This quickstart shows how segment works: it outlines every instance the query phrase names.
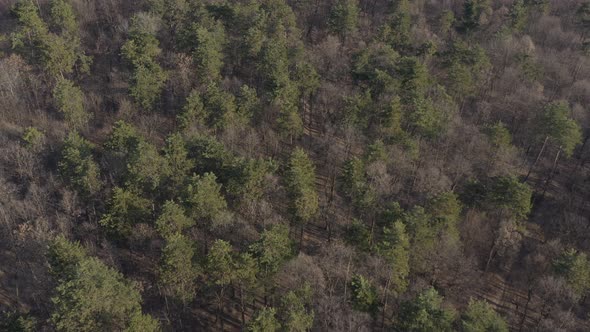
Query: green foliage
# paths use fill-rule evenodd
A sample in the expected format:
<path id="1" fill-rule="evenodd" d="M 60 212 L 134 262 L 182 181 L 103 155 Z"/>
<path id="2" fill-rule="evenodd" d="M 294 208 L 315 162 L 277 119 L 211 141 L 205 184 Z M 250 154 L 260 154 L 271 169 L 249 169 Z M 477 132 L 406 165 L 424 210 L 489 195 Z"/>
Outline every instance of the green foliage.
<path id="1" fill-rule="evenodd" d="M 312 290 L 310 285 L 307 283 L 300 288 L 294 291 L 290 291 L 282 298 L 279 316 L 281 317 L 283 324 L 282 324 L 285 331 L 294 332 L 305 332 L 310 330 L 313 325 L 314 315 L 313 310 L 309 308 L 311 303 L 312 295 Z"/>
<path id="2" fill-rule="evenodd" d="M 135 69 L 132 79 L 132 85 L 130 88 L 130 94 L 138 103 L 142 107 L 147 110 L 152 110 L 156 101 L 158 100 L 167 80 L 167 75 L 160 66 L 154 63 L 148 66 L 140 66 Z"/>
<path id="3" fill-rule="evenodd" d="M 57 35 L 50 32 L 48 26 L 39 15 L 39 11 L 36 3 L 30 0 L 21 0 L 16 5 L 13 10 L 18 20 L 20 28 L 11 35 L 12 47 L 20 53 L 26 56 L 31 60 L 40 64 L 52 76 L 62 76 L 73 72 L 75 65 L 79 62 L 82 73 L 88 71 L 89 59 L 81 49 L 79 38 L 68 29 L 77 24 L 69 5 L 62 2 L 52 2 L 52 19 L 62 25 L 57 27 L 62 30 L 62 35 Z"/>
<path id="4" fill-rule="evenodd" d="M 524 0 L 515 0 L 511 7 L 509 15 L 511 20 L 510 24 L 512 29 L 517 32 L 522 32 L 526 26 L 528 17 L 528 9 L 526 5 Z"/>
<path id="5" fill-rule="evenodd" d="M 419 332 L 452 331 L 453 313 L 443 308 L 442 304 L 443 299 L 434 288 L 428 288 L 411 301 L 404 302 L 398 315 L 398 324 L 397 328 L 402 331 L 415 332 Z"/>
<path id="6" fill-rule="evenodd" d="M 466 311 L 463 315 L 461 322 L 462 331 L 467 332 L 508 332 L 508 327 L 506 321 L 498 314 L 494 310 L 491 305 L 484 300 L 475 301 L 470 299 L 469 305 Z"/>
<path id="7" fill-rule="evenodd" d="M 60 30 L 62 34 L 67 34 L 72 37 L 77 35 L 79 29 L 76 17 L 73 8 L 67 0 L 51 0 L 51 12 L 52 24 Z"/>
<path id="8" fill-rule="evenodd" d="M 194 225 L 195 221 L 192 219 L 187 217 L 183 208 L 179 205 L 172 201 L 166 201 L 163 206 L 162 211 L 156 221 L 156 227 L 160 235 L 164 237 L 164 238 L 168 238 L 174 234 L 181 233 L 186 229 Z"/>
<path id="9" fill-rule="evenodd" d="M 291 155 L 285 177 L 286 186 L 290 199 L 290 211 L 296 222 L 305 223 L 315 216 L 319 207 L 318 196 L 315 189 L 315 167 L 303 149 L 297 147 Z"/>
<path id="10" fill-rule="evenodd" d="M 287 105 L 282 107 L 277 120 L 278 125 L 281 133 L 284 137 L 289 137 L 291 141 L 293 138 L 297 138 L 303 134 L 304 129 L 303 125 L 303 121 L 296 108 L 292 105 Z"/>
<path id="11" fill-rule="evenodd" d="M 292 242 L 289 237 L 289 228 L 281 224 L 277 224 L 261 233 L 261 238 L 250 246 L 250 250 L 257 262 L 260 270 L 263 274 L 263 279 L 265 279 L 269 276 L 275 274 L 286 260 L 288 260 L 293 254 L 293 247 Z"/>
<path id="12" fill-rule="evenodd" d="M 52 299 L 54 310 L 51 316 L 51 322 L 58 331 L 95 331 L 99 330 L 154 331 L 159 331 L 158 323 L 152 317 L 141 315 L 141 296 L 132 284 L 125 280 L 121 274 L 105 265 L 99 260 L 93 257 L 88 257 L 84 251 L 78 244 L 70 243 L 61 236 L 51 243 L 48 256 L 51 270 L 54 274 L 58 284 L 55 290 L 55 295 Z"/>
<path id="13" fill-rule="evenodd" d="M 47 258 L 50 268 L 50 272 L 55 279 L 59 281 L 69 280 L 75 276 L 77 265 L 88 256 L 84 248 L 77 242 L 69 242 L 63 235 L 59 235 L 49 243 L 48 247 Z"/>
<path id="14" fill-rule="evenodd" d="M 259 112 L 261 107 L 259 99 L 255 88 L 250 87 L 247 85 L 241 85 L 237 105 L 238 103 L 237 111 L 238 115 L 245 120 L 246 123 L 249 122 L 252 117 Z"/>
<path id="15" fill-rule="evenodd" d="M 549 136 L 562 149 L 567 156 L 571 156 L 576 146 L 581 143 L 582 136 L 580 126 L 575 120 L 570 118 L 569 115 L 571 111 L 568 105 L 565 101 L 557 101 L 547 105 L 535 120 L 536 131 L 538 132 L 539 136 L 543 138 Z"/>
<path id="16" fill-rule="evenodd" d="M 228 122 L 226 120 L 230 115 L 235 114 L 236 110 L 235 97 L 220 86 L 214 83 L 210 83 L 207 87 L 204 97 L 204 104 L 207 115 L 206 120 L 206 124 L 216 129 L 224 128 Z"/>
<path id="17" fill-rule="evenodd" d="M 506 126 L 501 122 L 489 126 L 485 128 L 485 132 L 489 139 L 493 147 L 498 149 L 503 148 L 507 148 L 511 146 L 512 141 L 512 137 L 510 132 Z"/>
<path id="18" fill-rule="evenodd" d="M 226 219 L 232 216 L 228 216 L 227 203 L 221 192 L 221 185 L 217 183 L 215 174 L 211 173 L 206 173 L 202 176 L 194 175 L 190 180 L 186 190 L 186 203 L 188 203 L 190 216 L 195 219 L 210 222 L 214 226 L 230 222 Z"/>
<path id="19" fill-rule="evenodd" d="M 397 68 L 397 64 L 400 56 L 391 46 L 381 43 L 372 43 L 353 56 L 353 63 L 352 72 L 353 76 L 356 80 L 369 81 L 375 81 L 380 73 L 382 73 L 390 75 L 394 73 Z"/>
<path id="20" fill-rule="evenodd" d="M 201 26 L 195 26 L 194 37 L 197 45 L 193 53 L 193 57 L 199 71 L 201 78 L 211 80 L 219 80 L 221 77 L 221 70 L 223 66 L 223 49 L 227 39 L 225 33 L 224 25 L 218 21 L 208 29 Z"/>
<path id="21" fill-rule="evenodd" d="M 102 185 L 99 177 L 100 173 L 99 168 L 92 156 L 93 145 L 75 132 L 71 132 L 65 140 L 60 161 L 58 165 L 60 174 L 66 182 L 84 196 L 93 195 L 100 189 Z"/>
<path id="22" fill-rule="evenodd" d="M 147 110 L 151 110 L 159 97 L 167 79 L 167 74 L 155 60 L 161 51 L 158 45 L 158 41 L 154 35 L 156 31 L 153 27 L 154 23 L 149 21 L 152 19 L 148 16 L 138 14 L 132 18 L 132 24 L 130 30 L 130 38 L 121 48 L 122 56 L 133 66 L 134 70 L 132 77 L 132 84 L 130 88 L 130 93 L 141 107 Z"/>
<path id="23" fill-rule="evenodd" d="M 276 309 L 271 307 L 263 307 L 256 312 L 254 316 L 248 324 L 247 329 L 248 332 L 273 332 L 277 331 L 282 327 L 276 316 L 277 314 Z"/>
<path id="24" fill-rule="evenodd" d="M 491 9 L 489 2 L 489 0 L 464 0 L 463 21 L 462 27 L 467 33 L 480 27 L 480 19 L 482 15 Z"/>
<path id="25" fill-rule="evenodd" d="M 191 127 L 196 124 L 205 124 L 206 117 L 207 115 L 205 111 L 203 102 L 200 94 L 198 90 L 193 90 L 189 95 L 185 103 L 182 113 L 178 115 L 177 120 L 181 129 L 185 130 Z"/>
<path id="26" fill-rule="evenodd" d="M 406 290 L 408 283 L 407 277 L 408 278 L 410 271 L 410 240 L 403 222 L 399 221 L 395 221 L 390 227 L 384 227 L 382 239 L 377 248 L 378 253 L 388 262 L 391 273 L 391 282 L 394 295 L 399 295 Z"/>
<path id="27" fill-rule="evenodd" d="M 256 201 L 262 199 L 267 185 L 267 175 L 276 171 L 276 165 L 272 160 L 256 159 L 241 159 L 235 163 L 234 172 L 236 175 L 229 179 L 227 188 L 228 192 L 244 201 Z"/>
<path id="28" fill-rule="evenodd" d="M 162 52 L 158 45 L 158 41 L 155 36 L 145 32 L 135 31 L 132 34 L 130 39 L 125 42 L 121 49 L 121 54 L 126 60 L 136 68 L 143 67 L 148 67 L 152 65 L 155 58 Z"/>
<path id="29" fill-rule="evenodd" d="M 378 299 L 376 288 L 372 285 L 370 281 L 361 275 L 356 275 L 352 277 L 350 284 L 351 288 L 351 297 L 353 308 L 360 311 L 375 314 L 378 309 L 379 304 Z"/>
<path id="30" fill-rule="evenodd" d="M 328 20 L 328 24 L 332 32 L 338 34 L 343 38 L 344 38 L 351 33 L 356 31 L 358 24 L 358 18 L 360 10 L 359 7 L 358 0 L 338 0 L 333 6 Z"/>
<path id="31" fill-rule="evenodd" d="M 16 312 L 9 311 L 7 312 L 0 312 L 0 330 L 8 332 L 32 332 L 36 331 L 37 320 L 33 317 L 27 314 L 23 314 Z"/>
<path id="32" fill-rule="evenodd" d="M 222 240 L 216 240 L 211 247 L 206 259 L 206 270 L 212 284 L 222 287 L 229 285 L 235 278 L 235 266 L 236 264 L 234 260 L 233 250 L 230 243 Z"/>
<path id="33" fill-rule="evenodd" d="M 113 194 L 109 202 L 107 213 L 101 218 L 100 223 L 103 226 L 110 232 L 123 237 L 128 236 L 131 232 L 133 225 L 142 222 L 148 221 L 151 215 L 152 203 L 147 199 L 142 197 L 135 192 L 117 187 L 113 190 Z"/>
<path id="34" fill-rule="evenodd" d="M 106 149 L 113 153 L 126 157 L 136 153 L 139 148 L 139 146 L 143 139 L 137 132 L 133 126 L 121 120 L 119 120 L 114 124 L 112 133 L 105 145 Z"/>
<path id="35" fill-rule="evenodd" d="M 193 263 L 194 249 L 191 241 L 180 233 L 174 233 L 166 237 L 166 244 L 163 249 L 159 272 L 159 281 L 166 290 L 171 294 L 173 298 L 185 305 L 194 299 L 196 292 L 196 283 L 197 271 Z"/>
<path id="36" fill-rule="evenodd" d="M 572 290 L 580 297 L 585 296 L 590 288 L 590 263 L 585 253 L 581 253 L 573 249 L 569 249 L 564 251 L 553 263 L 553 267 L 556 273 L 565 277 Z"/>
<path id="37" fill-rule="evenodd" d="M 170 179 L 174 188 L 180 188 L 183 183 L 185 182 L 188 175 L 194 166 L 193 161 L 188 158 L 188 153 L 184 139 L 181 134 L 177 133 L 170 135 L 166 140 L 166 145 L 164 149 L 164 157 L 167 163 L 167 170 L 168 170 Z"/>
<path id="38" fill-rule="evenodd" d="M 138 146 L 137 150 L 127 158 L 127 180 L 126 182 L 128 186 L 142 190 L 152 191 L 157 189 L 165 178 L 170 174 L 169 164 L 168 164 L 166 159 L 160 155 L 156 147 L 144 141 L 141 141 Z"/>
<path id="39" fill-rule="evenodd" d="M 441 13 L 440 20 L 440 25 L 441 33 L 446 34 L 448 34 L 451 30 L 456 20 L 455 16 L 452 10 L 445 10 Z"/>
<path id="40" fill-rule="evenodd" d="M 449 234 L 458 239 L 458 232 L 457 227 L 462 209 L 462 205 L 457 195 L 452 192 L 444 192 L 430 199 L 427 205 L 427 211 L 432 217 L 434 222 L 436 223 Z"/>
<path id="41" fill-rule="evenodd" d="M 410 43 L 410 34 L 411 24 L 410 7 L 409 9 L 410 2 L 407 0 L 400 0 L 396 2 L 394 10 L 392 17 L 390 28 L 390 35 L 389 40 L 392 45 L 397 49 L 403 49 L 409 47 Z"/>
<path id="42" fill-rule="evenodd" d="M 526 218 L 530 212 L 531 208 L 531 203 L 532 191 L 528 185 L 519 181 L 516 177 L 510 176 L 503 176 L 494 178 L 486 198 L 487 201 L 497 208 L 501 208 L 506 210 L 516 218 L 521 220 Z"/>
<path id="43" fill-rule="evenodd" d="M 30 151 L 37 152 L 41 149 L 45 139 L 45 134 L 34 127 L 27 127 L 24 132 L 22 138 L 26 146 Z"/>
<path id="44" fill-rule="evenodd" d="M 345 234 L 345 240 L 350 244 L 355 246 L 359 249 L 365 251 L 369 251 L 371 248 L 371 234 L 369 229 L 361 222 L 356 219 L 352 221 L 351 225 L 347 227 Z"/>
<path id="45" fill-rule="evenodd" d="M 39 15 L 38 8 L 32 0 L 22 0 L 17 2 L 13 9 L 13 12 L 19 21 L 20 29 L 11 35 L 12 48 L 24 52 L 31 52 L 34 54 L 36 50 L 41 48 L 49 33 L 48 27 Z"/>
<path id="46" fill-rule="evenodd" d="M 84 110 L 84 95 L 82 91 L 79 87 L 75 86 L 73 82 L 66 79 L 59 79 L 53 91 L 53 96 L 55 105 L 59 112 L 63 114 L 65 120 L 72 129 L 78 129 L 86 127 L 91 115 Z"/>
<path id="47" fill-rule="evenodd" d="M 372 208 L 374 206 L 376 198 L 376 194 L 371 187 L 366 173 L 365 164 L 362 160 L 356 157 L 354 157 L 346 162 L 341 179 L 342 183 L 342 189 L 345 196 L 351 200 L 354 207 L 360 211 L 365 211 Z"/>

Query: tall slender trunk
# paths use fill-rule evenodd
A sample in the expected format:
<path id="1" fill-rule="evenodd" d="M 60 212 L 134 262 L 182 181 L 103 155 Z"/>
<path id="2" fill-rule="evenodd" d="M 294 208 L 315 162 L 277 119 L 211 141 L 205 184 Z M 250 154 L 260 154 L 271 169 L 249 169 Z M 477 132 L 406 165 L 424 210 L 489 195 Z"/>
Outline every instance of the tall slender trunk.
<path id="1" fill-rule="evenodd" d="M 523 183 L 526 183 L 533 169 L 536 165 L 540 159 L 543 152 L 545 148 L 548 141 L 549 136 L 546 136 L 544 140 L 544 142 L 534 162 L 530 167 L 527 174 L 523 180 Z"/>
<path id="2" fill-rule="evenodd" d="M 560 155 L 562 151 L 562 149 L 561 145 L 555 157 L 554 162 L 551 171 L 548 177 L 545 182 L 543 190 L 541 197 L 543 198 L 548 188 L 548 186 L 552 179 L 556 170 Z"/>

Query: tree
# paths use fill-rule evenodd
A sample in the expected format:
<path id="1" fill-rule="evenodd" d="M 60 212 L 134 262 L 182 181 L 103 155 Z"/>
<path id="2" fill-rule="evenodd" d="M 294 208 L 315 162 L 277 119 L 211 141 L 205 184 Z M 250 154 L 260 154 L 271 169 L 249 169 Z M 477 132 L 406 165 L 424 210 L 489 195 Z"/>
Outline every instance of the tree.
<path id="1" fill-rule="evenodd" d="M 196 283 L 197 271 L 193 263 L 194 249 L 190 240 L 179 232 L 166 236 L 166 244 L 162 252 L 162 255 L 159 272 L 159 281 L 169 294 L 185 306 L 194 299 L 196 292 Z"/>
<path id="2" fill-rule="evenodd" d="M 179 205 L 172 201 L 166 201 L 163 206 L 162 211 L 156 221 L 156 227 L 159 233 L 162 237 L 167 238 L 176 234 L 181 234 L 186 229 L 194 225 L 195 221 L 192 219 L 187 217 L 183 208 Z"/>
<path id="3" fill-rule="evenodd" d="M 72 7 L 67 0 L 51 0 L 51 12 L 52 24 L 59 29 L 60 29 L 62 34 L 66 33 L 74 36 L 78 34 L 79 29 L 76 17 L 74 11 Z"/>
<path id="4" fill-rule="evenodd" d="M 526 26 L 528 17 L 528 9 L 526 5 L 524 0 L 516 0 L 511 6 L 509 15 L 511 20 L 510 24 L 512 29 L 516 32 L 522 32 Z"/>
<path id="5" fill-rule="evenodd" d="M 196 27 L 194 33 L 196 41 L 196 46 L 193 55 L 196 64 L 201 78 L 215 81 L 221 79 L 221 70 L 223 66 L 223 49 L 227 39 L 223 25 L 219 20 L 209 28 L 210 29 L 200 26 Z"/>
<path id="6" fill-rule="evenodd" d="M 269 307 L 263 307 L 257 311 L 252 319 L 249 323 L 247 327 L 247 332 L 273 332 L 278 331 L 281 327 L 280 323 L 276 317 L 277 313 L 275 308 Z"/>
<path id="7" fill-rule="evenodd" d="M 463 315 L 461 322 L 462 331 L 467 332 L 508 332 L 508 327 L 506 321 L 498 314 L 494 310 L 489 303 L 484 300 L 474 301 L 476 300 L 469 300 L 469 305 L 466 311 Z"/>
<path id="8" fill-rule="evenodd" d="M 579 125 L 575 120 L 570 118 L 569 115 L 571 111 L 568 105 L 565 101 L 557 101 L 547 105 L 535 120 L 535 128 L 538 134 L 539 140 L 548 137 L 558 145 L 560 150 L 562 150 L 567 156 L 571 156 L 575 147 L 581 143 L 581 130 Z"/>
<path id="9" fill-rule="evenodd" d="M 295 222 L 301 225 L 300 246 L 302 245 L 304 226 L 309 220 L 314 217 L 317 212 L 319 207 L 318 196 L 315 190 L 315 168 L 312 162 L 302 148 L 296 148 L 291 155 L 285 177 L 286 187 L 289 194 L 290 202 L 290 212 Z"/>
<path id="10" fill-rule="evenodd" d="M 328 20 L 328 24 L 333 33 L 338 33 L 343 40 L 351 33 L 356 31 L 358 24 L 358 16 L 360 11 L 359 9 L 358 0 L 339 0 L 334 5 L 332 9 Z"/>
<path id="11" fill-rule="evenodd" d="M 482 15 L 486 12 L 490 10 L 489 0 L 465 0 L 464 4 L 463 13 L 463 23 L 462 27 L 466 32 L 470 32 L 476 29 L 480 26 L 480 20 Z"/>
<path id="12" fill-rule="evenodd" d="M 260 239 L 252 244 L 249 249 L 257 264 L 257 269 L 259 274 L 258 278 L 264 286 L 265 300 L 266 305 L 271 285 L 273 285 L 274 277 L 284 263 L 293 256 L 293 247 L 292 242 L 289 237 L 289 227 L 279 224 L 277 224 L 262 232 Z"/>
<path id="13" fill-rule="evenodd" d="M 186 202 L 189 207 L 190 216 L 195 219 L 211 223 L 214 226 L 223 224 L 229 222 L 228 218 L 227 203 L 221 192 L 221 185 L 217 183 L 215 174 L 211 173 L 206 173 L 202 176 L 194 175 L 190 180 L 186 190 Z"/>
<path id="14" fill-rule="evenodd" d="M 142 107 L 147 110 L 151 110 L 154 106 L 154 103 L 159 99 L 161 91 L 164 87 L 167 76 L 160 66 L 156 64 L 152 64 L 148 66 L 140 66 L 135 69 L 132 79 L 132 85 L 130 88 L 130 94 L 138 103 Z"/>
<path id="15" fill-rule="evenodd" d="M 147 221 L 151 215 L 151 209 L 152 205 L 150 201 L 131 190 L 124 189 L 116 187 L 113 191 L 113 195 L 109 202 L 107 213 L 100 219 L 100 224 L 116 235 L 127 237 L 131 232 L 133 225 L 142 222 Z"/>
<path id="16" fill-rule="evenodd" d="M 457 195 L 452 192 L 444 192 L 430 199 L 427 206 L 427 211 L 433 218 L 434 223 L 441 229 L 458 240 L 458 232 L 457 227 L 462 209 L 462 205 Z"/>
<path id="17" fill-rule="evenodd" d="M 37 320 L 29 314 L 22 314 L 18 312 L 9 311 L 0 313 L 0 327 L 3 331 L 12 332 L 33 332 L 37 330 Z"/>
<path id="18" fill-rule="evenodd" d="M 136 188 L 138 190 L 142 190 L 153 191 L 157 189 L 163 181 L 165 179 L 169 176 L 171 170 L 167 161 L 163 156 L 161 156 L 156 147 L 142 140 L 139 143 L 136 150 L 127 157 L 127 170 L 126 183 L 128 187 Z"/>
<path id="19" fill-rule="evenodd" d="M 16 5 L 13 10 L 19 22 L 20 29 L 11 34 L 12 47 L 33 61 L 40 63 L 46 72 L 55 77 L 63 77 L 64 74 L 72 73 L 77 62 L 80 62 L 82 71 L 87 71 L 89 63 L 89 58 L 85 56 L 80 46 L 79 39 L 72 38 L 66 33 L 62 36 L 51 33 L 47 25 L 39 15 L 39 9 L 35 2 L 31 0 L 20 0 Z M 59 19 L 59 17 L 54 17 L 54 19 Z"/>
<path id="20" fill-rule="evenodd" d="M 234 257 L 233 250 L 230 243 L 222 240 L 216 240 L 211 247 L 206 259 L 206 272 L 210 280 L 210 284 L 216 288 L 217 306 L 217 318 L 218 321 L 223 313 L 223 303 L 224 293 L 226 289 L 236 278 L 236 263 Z"/>
<path id="21" fill-rule="evenodd" d="M 102 186 L 99 176 L 100 176 L 99 167 L 93 159 L 92 152 L 94 146 L 75 132 L 71 132 L 67 137 L 64 143 L 61 159 L 58 164 L 60 174 L 68 184 L 85 196 L 94 195 Z"/>
<path id="22" fill-rule="evenodd" d="M 352 202 L 353 206 L 361 212 L 366 211 L 375 205 L 376 198 L 376 194 L 369 184 L 369 180 L 366 173 L 365 164 L 359 157 L 354 157 L 345 163 L 342 178 L 342 188 L 344 193 Z"/>
<path id="23" fill-rule="evenodd" d="M 120 156 L 127 157 L 133 154 L 135 154 L 139 147 L 139 144 L 144 140 L 137 132 L 133 126 L 121 120 L 114 123 L 112 132 L 105 146 L 107 150 Z"/>
<path id="24" fill-rule="evenodd" d="M 186 100 L 182 113 L 178 115 L 177 119 L 180 127 L 182 130 L 186 130 L 196 124 L 205 124 L 206 118 L 207 116 L 201 96 L 198 90 L 193 90 L 189 95 Z"/>
<path id="25" fill-rule="evenodd" d="M 188 158 L 188 153 L 184 139 L 181 134 L 176 133 L 169 136 L 166 140 L 166 145 L 164 149 L 164 157 L 167 163 L 167 168 L 172 185 L 174 189 L 179 189 L 185 182 L 190 172 L 194 167 L 193 161 Z"/>
<path id="26" fill-rule="evenodd" d="M 398 220 L 388 227 L 384 227 L 382 239 L 377 248 L 377 252 L 382 256 L 389 265 L 388 268 L 390 272 L 388 280 L 383 294 L 382 325 L 384 325 L 385 315 L 387 309 L 388 299 L 390 288 L 393 292 L 394 296 L 398 296 L 406 290 L 408 283 L 408 278 L 410 271 L 410 239 L 407 233 L 404 223 Z"/>
<path id="27" fill-rule="evenodd" d="M 361 275 L 354 275 L 350 283 L 351 291 L 351 297 L 353 308 L 357 310 L 370 313 L 374 315 L 377 310 L 379 305 L 378 301 L 376 288 L 372 285 L 370 281 Z"/>
<path id="28" fill-rule="evenodd" d="M 156 320 L 141 313 L 141 296 L 132 284 L 126 280 L 120 273 L 105 265 L 96 258 L 87 256 L 86 252 L 77 243 L 69 243 L 64 237 L 60 237 L 51 243 L 48 256 L 51 269 L 58 283 L 55 289 L 55 295 L 52 299 L 54 310 L 51 316 L 51 322 L 58 331 L 85 331 L 108 330 L 145 331 L 159 331 L 159 325 Z"/>
<path id="29" fill-rule="evenodd" d="M 210 83 L 207 87 L 204 97 L 204 101 L 205 109 L 207 114 L 206 119 L 206 124 L 211 127 L 218 129 L 224 128 L 227 124 L 227 118 L 236 113 L 235 97 L 226 91 L 217 83 Z"/>
<path id="30" fill-rule="evenodd" d="M 585 296 L 590 288 L 590 263 L 585 253 L 581 253 L 573 249 L 569 249 L 564 251 L 553 263 L 553 268 L 557 274 L 564 276 L 571 288 L 577 296 Z"/>
<path id="31" fill-rule="evenodd" d="M 294 291 L 289 291 L 282 299 L 279 315 L 282 321 L 282 325 L 286 331 L 293 332 L 305 332 L 310 330 L 313 325 L 314 316 L 314 312 L 310 307 L 312 295 L 312 290 L 309 284 L 307 283 L 300 288 Z"/>
<path id="32" fill-rule="evenodd" d="M 257 260 L 249 253 L 240 253 L 235 259 L 235 276 L 234 285 L 238 290 L 239 294 L 242 323 L 242 327 L 246 327 L 246 302 L 255 298 L 253 295 L 259 283 L 257 277 L 259 274 Z"/>
<path id="33" fill-rule="evenodd" d="M 434 288 L 429 288 L 419 294 L 415 299 L 403 303 L 399 312 L 397 328 L 403 331 L 414 332 L 445 331 L 452 331 L 453 313 L 443 308 L 442 303 L 443 299 Z"/>
<path id="34" fill-rule="evenodd" d="M 250 246 L 250 250 L 257 261 L 259 266 L 259 269 L 263 274 L 262 280 L 264 280 L 269 276 L 277 272 L 282 264 L 293 255 L 293 250 L 292 243 L 289 237 L 289 228 L 280 224 L 276 224 L 267 230 L 263 231 L 259 240 Z"/>
<path id="35" fill-rule="evenodd" d="M 161 51 L 158 45 L 158 41 L 154 35 L 156 31 L 154 27 L 153 18 L 148 15 L 139 13 L 133 17 L 130 30 L 130 39 L 121 47 L 121 53 L 126 60 L 131 63 L 134 70 L 130 92 L 140 106 L 147 110 L 151 110 L 158 99 L 167 78 L 166 73 L 156 61 L 157 57 Z"/>
<path id="36" fill-rule="evenodd" d="M 55 105 L 59 112 L 63 114 L 65 120 L 72 129 L 79 129 L 85 127 L 92 116 L 84 110 L 84 95 L 81 89 L 73 84 L 74 83 L 66 79 L 59 79 L 53 91 L 53 96 L 55 103 Z"/>
<path id="37" fill-rule="evenodd" d="M 501 176 L 493 178 L 488 192 L 486 195 L 486 201 L 490 203 L 494 207 L 503 209 L 518 220 L 526 219 L 532 208 L 531 204 L 532 192 L 529 186 L 520 182 L 515 176 Z"/>

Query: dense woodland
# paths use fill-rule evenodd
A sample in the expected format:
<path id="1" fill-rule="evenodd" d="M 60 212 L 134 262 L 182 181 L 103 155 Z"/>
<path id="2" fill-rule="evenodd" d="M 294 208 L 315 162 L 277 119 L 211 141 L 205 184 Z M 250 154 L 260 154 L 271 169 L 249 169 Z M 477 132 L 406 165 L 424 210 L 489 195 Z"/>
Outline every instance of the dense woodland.
<path id="1" fill-rule="evenodd" d="M 0 0 L 0 330 L 13 331 L 508 331 L 590 331 L 590 147 L 586 143 L 590 135 L 590 3 L 586 0 Z"/>

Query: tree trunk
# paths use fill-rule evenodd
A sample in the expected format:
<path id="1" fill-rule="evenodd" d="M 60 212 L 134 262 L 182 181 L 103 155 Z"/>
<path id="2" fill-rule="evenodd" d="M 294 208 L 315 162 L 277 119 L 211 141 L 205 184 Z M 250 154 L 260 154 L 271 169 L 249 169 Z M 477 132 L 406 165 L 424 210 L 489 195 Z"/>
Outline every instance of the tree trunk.
<path id="1" fill-rule="evenodd" d="M 543 152 L 546 146 L 549 136 L 546 136 L 544 140 L 544 142 L 534 162 L 530 167 L 527 174 L 524 179 L 523 182 L 524 184 L 527 181 L 533 169 L 536 165 L 540 159 Z"/>
<path id="2" fill-rule="evenodd" d="M 548 186 L 553 177 L 557 167 L 558 162 L 562 149 L 562 147 L 560 147 L 557 153 L 550 173 L 546 181 L 545 182 L 543 190 L 541 197 L 544 198 L 546 192 L 548 188 Z"/>

